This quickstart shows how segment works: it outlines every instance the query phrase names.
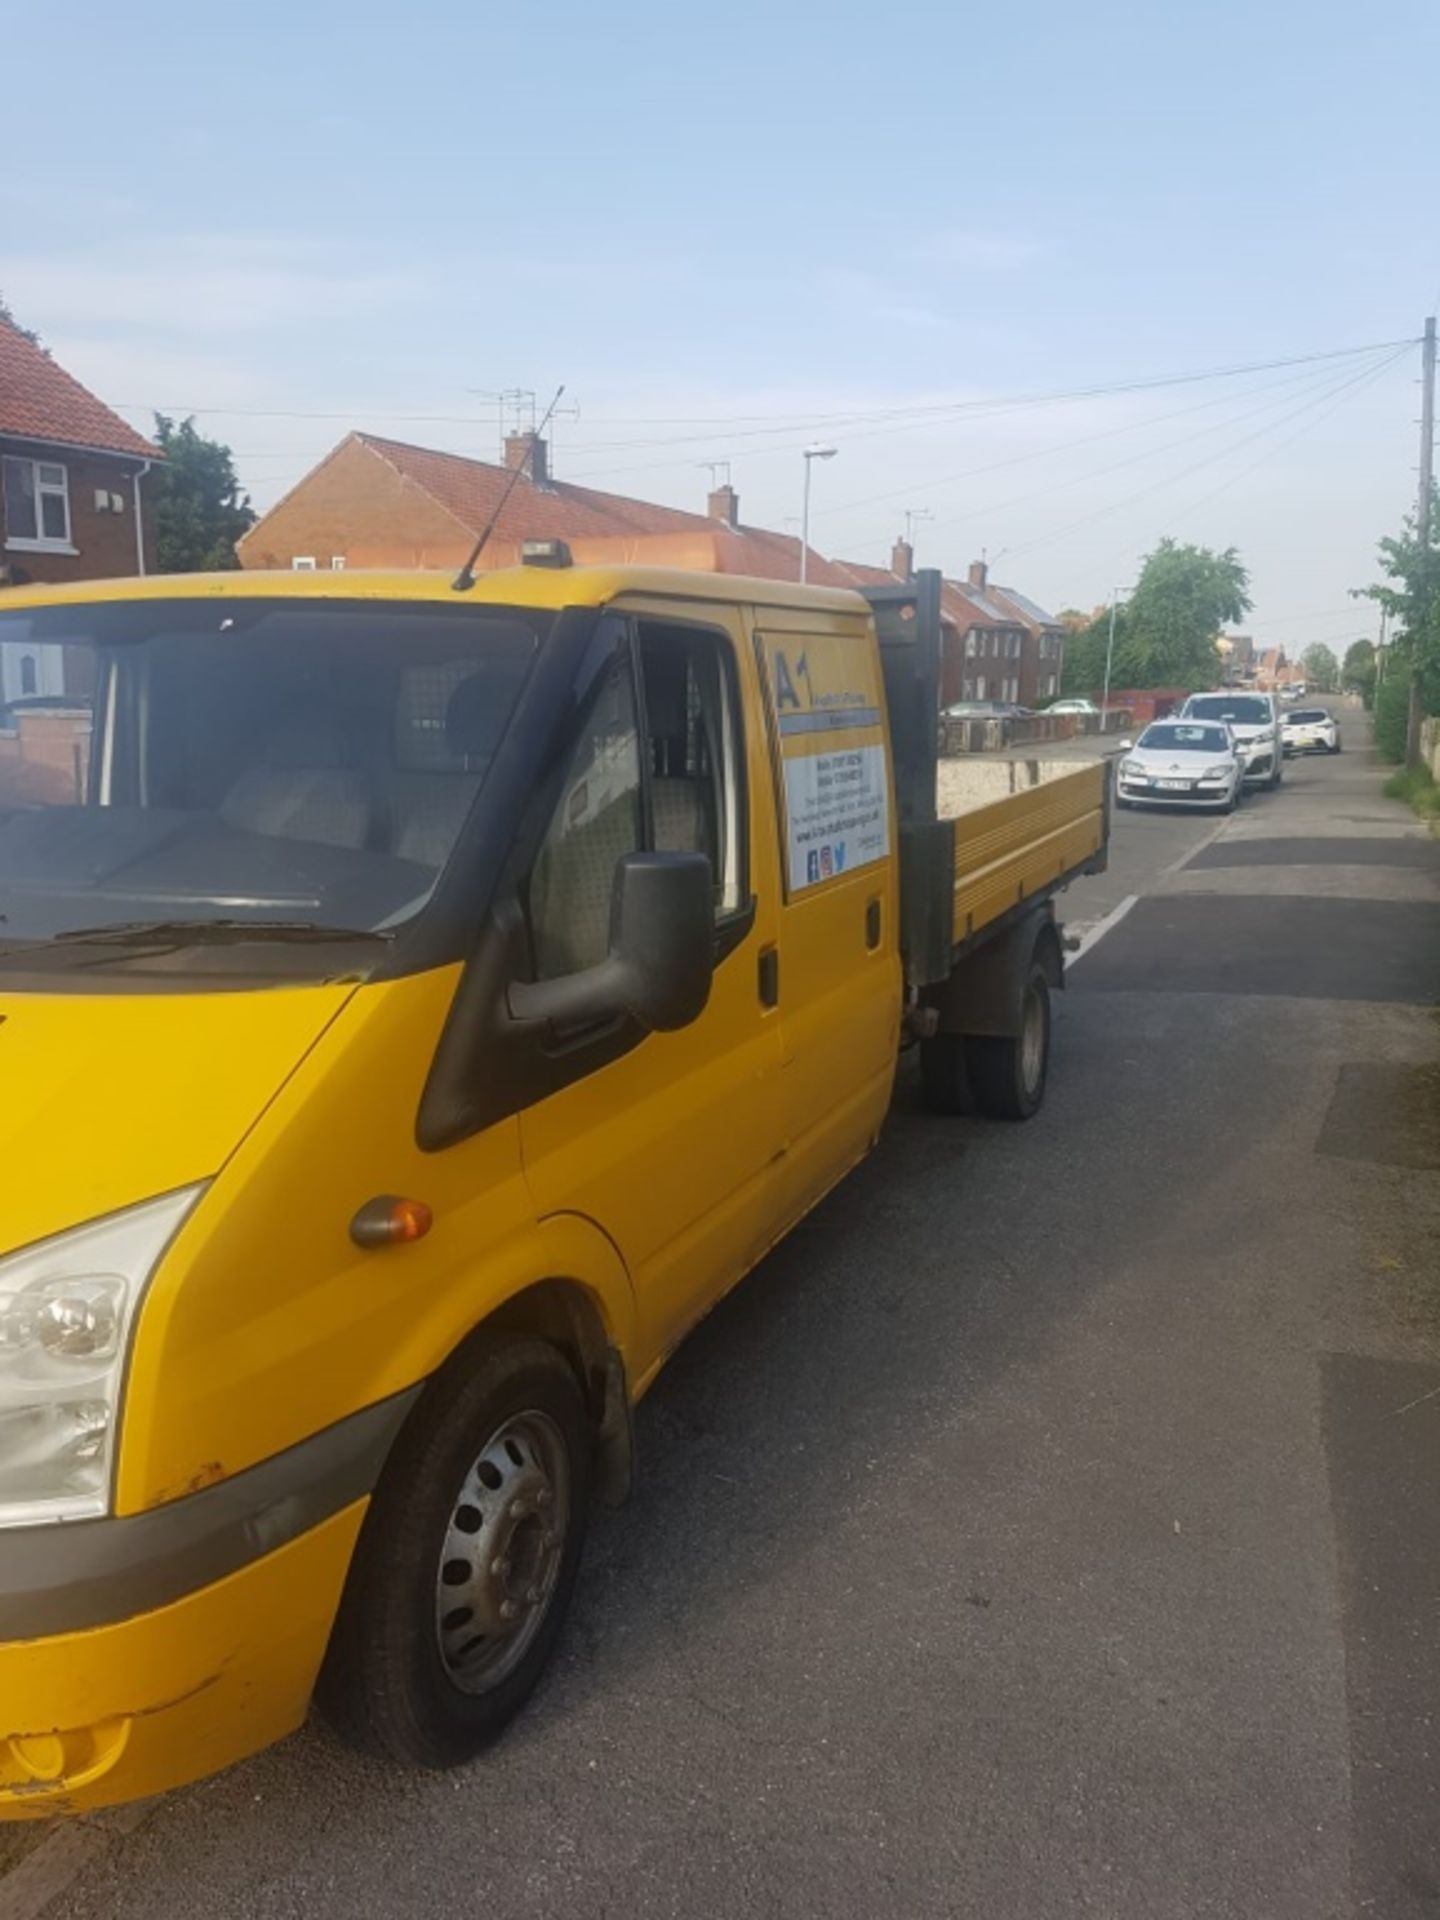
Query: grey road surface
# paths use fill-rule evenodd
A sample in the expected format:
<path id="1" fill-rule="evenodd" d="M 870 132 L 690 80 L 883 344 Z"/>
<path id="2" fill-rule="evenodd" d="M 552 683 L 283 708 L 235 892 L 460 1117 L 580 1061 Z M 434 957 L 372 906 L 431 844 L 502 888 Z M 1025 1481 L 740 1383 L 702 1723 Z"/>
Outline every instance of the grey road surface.
<path id="1" fill-rule="evenodd" d="M 1291 767 L 1282 793 L 1257 797 L 1231 822 L 1120 817 L 1116 865 L 1138 904 L 1077 963 L 1059 1014 L 1051 1099 L 1027 1128 L 925 1117 L 908 1074 L 879 1152 L 690 1339 L 640 1413 L 644 1476 L 631 1507 L 596 1524 L 583 1589 L 559 1663 L 531 1713 L 484 1763 L 453 1777 L 407 1777 L 355 1759 L 319 1730 L 170 1801 L 87 1872 L 53 1910 L 65 1920 L 214 1920 L 487 1915 L 499 1920 L 741 1916 L 1010 1920 L 1414 1920 L 1440 1912 L 1440 1288 L 1433 1252 L 1440 1215 L 1440 851 L 1380 789 L 1380 772 L 1357 751 Z"/>

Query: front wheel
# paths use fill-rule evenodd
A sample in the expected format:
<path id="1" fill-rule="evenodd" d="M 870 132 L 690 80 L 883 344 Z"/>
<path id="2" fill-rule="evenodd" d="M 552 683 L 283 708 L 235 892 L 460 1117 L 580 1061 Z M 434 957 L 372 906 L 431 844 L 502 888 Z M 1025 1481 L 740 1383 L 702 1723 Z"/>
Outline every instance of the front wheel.
<path id="1" fill-rule="evenodd" d="M 978 1111 L 989 1117 L 1018 1121 L 1031 1118 L 1043 1102 L 1048 1073 L 1051 1037 L 1051 1004 L 1049 982 L 1044 965 L 1033 960 L 1022 996 L 1020 1031 L 1014 1036 L 968 1036 L 965 1042 L 966 1076 Z"/>
<path id="2" fill-rule="evenodd" d="M 530 1695 L 553 1651 L 574 1586 L 588 1512 L 592 1432 L 576 1375 L 559 1351 L 535 1340 L 464 1350 L 422 1398 L 386 1467 L 363 1528 L 321 1681 L 318 1700 L 350 1742 L 405 1764 L 441 1770 L 470 1760 L 495 1739 Z"/>

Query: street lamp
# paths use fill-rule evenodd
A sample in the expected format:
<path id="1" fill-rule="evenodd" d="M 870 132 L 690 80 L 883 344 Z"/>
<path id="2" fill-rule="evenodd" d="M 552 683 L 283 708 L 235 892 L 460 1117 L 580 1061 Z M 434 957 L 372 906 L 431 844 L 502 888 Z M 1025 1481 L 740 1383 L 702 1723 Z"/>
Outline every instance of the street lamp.
<path id="1" fill-rule="evenodd" d="M 812 464 L 817 459 L 828 460 L 834 458 L 838 450 L 834 445 L 815 444 L 804 449 L 804 480 L 801 531 L 800 562 L 799 580 L 805 584 L 808 576 L 808 556 L 810 501 Z"/>

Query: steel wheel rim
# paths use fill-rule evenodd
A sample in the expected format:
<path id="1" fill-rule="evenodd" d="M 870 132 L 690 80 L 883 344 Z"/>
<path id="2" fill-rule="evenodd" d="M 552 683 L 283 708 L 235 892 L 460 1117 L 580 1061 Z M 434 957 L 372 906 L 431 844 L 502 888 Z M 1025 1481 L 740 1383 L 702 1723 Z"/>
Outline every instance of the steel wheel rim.
<path id="1" fill-rule="evenodd" d="M 558 1425 L 546 1413 L 532 1410 L 508 1418 L 494 1431 L 471 1465 L 457 1490 L 436 1571 L 436 1636 L 441 1663 L 451 1683 L 467 1694 L 483 1694 L 501 1683 L 523 1659 L 543 1624 L 559 1578 L 571 1518 L 571 1480 L 565 1442 Z"/>
<path id="2" fill-rule="evenodd" d="M 1026 1096 L 1032 1096 L 1037 1092 L 1043 1076 L 1045 1052 L 1045 1016 L 1042 995 L 1033 984 L 1027 992 L 1021 1040 L 1021 1072 Z"/>

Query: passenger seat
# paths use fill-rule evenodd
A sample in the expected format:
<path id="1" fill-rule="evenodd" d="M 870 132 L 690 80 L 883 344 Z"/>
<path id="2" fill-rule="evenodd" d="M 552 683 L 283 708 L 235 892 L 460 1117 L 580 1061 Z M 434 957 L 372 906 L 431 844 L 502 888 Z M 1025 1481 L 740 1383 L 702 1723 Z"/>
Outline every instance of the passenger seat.
<path id="1" fill-rule="evenodd" d="M 364 773 L 349 760 L 340 728 L 333 715 L 320 709 L 290 714 L 276 725 L 266 746 L 264 759 L 250 766 L 235 781 L 219 806 L 220 817 L 235 828 L 257 834 L 357 850 L 368 844 L 374 815 L 370 784 Z"/>

